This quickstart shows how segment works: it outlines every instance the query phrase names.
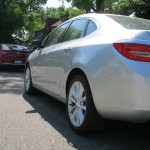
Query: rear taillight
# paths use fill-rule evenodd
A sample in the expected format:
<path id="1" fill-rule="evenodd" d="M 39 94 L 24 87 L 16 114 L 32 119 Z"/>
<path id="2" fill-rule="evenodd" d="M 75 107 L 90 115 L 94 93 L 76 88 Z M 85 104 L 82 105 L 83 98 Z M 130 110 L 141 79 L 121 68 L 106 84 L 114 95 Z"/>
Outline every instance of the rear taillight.
<path id="1" fill-rule="evenodd" d="M 117 51 L 125 57 L 129 59 L 135 60 L 137 61 L 150 62 L 150 45 L 139 44 L 135 43 L 114 43 L 113 45 Z"/>

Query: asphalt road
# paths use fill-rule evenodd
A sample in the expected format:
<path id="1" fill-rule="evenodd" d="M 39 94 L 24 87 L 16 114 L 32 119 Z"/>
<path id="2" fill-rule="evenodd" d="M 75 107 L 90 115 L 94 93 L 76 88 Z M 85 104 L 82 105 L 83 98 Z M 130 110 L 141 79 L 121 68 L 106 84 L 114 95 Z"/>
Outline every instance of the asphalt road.
<path id="1" fill-rule="evenodd" d="M 29 96 L 24 93 L 23 84 L 23 72 L 19 71 L 8 70 L 0 70 L 0 150 L 69 150 L 73 149 L 86 150 L 125 150 L 150 150 L 150 125 L 146 124 L 133 124 L 124 122 L 110 121 L 107 122 L 104 129 L 101 133 L 95 135 L 81 136 L 74 133 L 69 127 L 66 115 L 65 105 L 48 96 L 44 94 L 33 96 Z"/>

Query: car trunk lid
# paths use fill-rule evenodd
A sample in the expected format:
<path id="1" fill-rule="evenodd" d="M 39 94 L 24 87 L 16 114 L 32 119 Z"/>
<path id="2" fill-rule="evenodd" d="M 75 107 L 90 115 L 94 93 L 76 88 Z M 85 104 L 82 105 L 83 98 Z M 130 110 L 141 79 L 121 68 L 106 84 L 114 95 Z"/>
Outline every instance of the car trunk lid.
<path id="1" fill-rule="evenodd" d="M 2 56 L 6 56 L 10 58 L 27 58 L 28 57 L 30 53 L 27 51 L 23 51 L 9 50 L 3 50 L 2 52 Z"/>
<path id="2" fill-rule="evenodd" d="M 2 57 L 13 58 L 27 58 L 28 57 L 30 53 L 27 48 L 22 46 L 16 45 L 6 44 L 2 44 L 2 52 L 1 53 Z"/>

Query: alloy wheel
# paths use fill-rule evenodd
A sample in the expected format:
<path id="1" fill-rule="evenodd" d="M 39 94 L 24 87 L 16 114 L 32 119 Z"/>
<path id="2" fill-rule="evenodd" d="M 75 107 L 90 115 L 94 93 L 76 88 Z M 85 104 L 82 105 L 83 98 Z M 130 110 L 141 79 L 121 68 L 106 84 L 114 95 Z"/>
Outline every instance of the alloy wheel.
<path id="1" fill-rule="evenodd" d="M 70 89 L 68 100 L 68 109 L 69 117 L 72 123 L 75 127 L 79 127 L 83 122 L 85 118 L 86 110 L 86 99 L 85 90 L 81 82 L 77 81 L 75 82 L 74 82 Z"/>

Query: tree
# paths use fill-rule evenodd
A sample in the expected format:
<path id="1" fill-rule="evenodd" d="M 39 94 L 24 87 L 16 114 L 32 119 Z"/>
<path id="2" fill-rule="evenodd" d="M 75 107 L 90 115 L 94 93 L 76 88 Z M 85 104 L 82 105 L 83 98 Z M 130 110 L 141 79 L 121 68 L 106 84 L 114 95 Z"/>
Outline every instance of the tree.
<path id="1" fill-rule="evenodd" d="M 62 7 L 56 8 L 46 8 L 46 16 L 49 17 L 56 18 L 65 19 L 69 19 L 78 15 L 82 14 L 84 12 L 82 10 L 71 8 L 65 8 L 61 6 Z"/>
<path id="2" fill-rule="evenodd" d="M 145 18 L 146 19 L 150 19 L 150 0 L 67 0 L 65 1 L 72 2 L 72 6 L 74 6 L 78 8 L 79 9 L 85 10 L 86 13 L 91 12 L 92 9 L 95 12 L 114 13 L 117 14 L 129 15 L 134 12 L 135 12 L 137 17 Z"/>
<path id="3" fill-rule="evenodd" d="M 12 36 L 11 36 L 12 34 L 15 30 L 21 28 L 19 27 L 23 25 L 23 17 L 21 17 L 22 12 L 20 8 L 18 7 L 16 7 L 16 2 L 12 3 L 8 1 L 1 1 L 0 4 L 0 14 L 1 18 L 0 22 L 1 20 L 0 27 L 0 42 L 6 42 L 6 39 L 9 41 L 7 42 L 12 41 Z"/>
<path id="4" fill-rule="evenodd" d="M 37 11 L 37 10 L 40 6 L 42 4 L 46 3 L 47 0 L 7 0 L 3 1 L 1 0 L 0 3 L 0 17 L 1 15 L 0 24 L 0 43 L 12 43 L 13 41 L 12 35 L 15 33 L 18 33 L 19 29 L 20 31 L 23 29 L 25 22 L 26 24 L 25 20 L 27 20 L 28 16 L 30 16 L 30 12 Z M 29 21 L 30 19 L 31 17 L 29 17 Z"/>
<path id="5" fill-rule="evenodd" d="M 79 9 L 85 10 L 87 13 L 91 12 L 92 9 L 94 12 L 98 12 L 103 11 L 103 4 L 104 0 L 67 0 L 68 2 L 72 2 L 72 6 L 74 6 L 78 8 Z"/>
<path id="6" fill-rule="evenodd" d="M 136 13 L 136 16 L 141 17 L 146 19 L 150 19 L 150 1 L 148 0 L 136 0 L 132 1 L 130 0 L 129 3 L 131 3 L 131 7 L 128 7 L 132 9 L 132 11 Z"/>
<path id="7" fill-rule="evenodd" d="M 66 14 L 68 14 L 67 18 L 69 19 L 70 18 L 77 16 L 84 13 L 83 12 L 83 11 L 78 9 L 68 8 L 65 10 Z"/>
<path id="8" fill-rule="evenodd" d="M 139 17 L 147 19 L 150 19 L 150 8 L 149 10 L 150 6 L 150 1 L 148 0 L 133 0 L 135 1 L 131 0 L 119 0 L 116 2 L 112 3 L 112 13 L 122 14 L 125 15 L 129 15 L 134 12 L 135 12 L 136 16 Z"/>

